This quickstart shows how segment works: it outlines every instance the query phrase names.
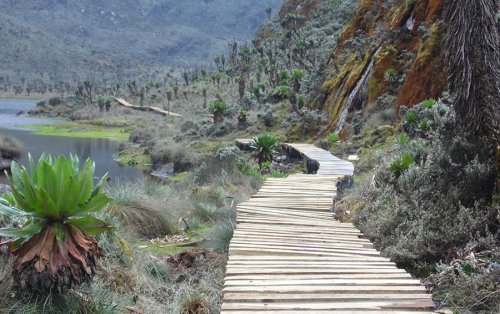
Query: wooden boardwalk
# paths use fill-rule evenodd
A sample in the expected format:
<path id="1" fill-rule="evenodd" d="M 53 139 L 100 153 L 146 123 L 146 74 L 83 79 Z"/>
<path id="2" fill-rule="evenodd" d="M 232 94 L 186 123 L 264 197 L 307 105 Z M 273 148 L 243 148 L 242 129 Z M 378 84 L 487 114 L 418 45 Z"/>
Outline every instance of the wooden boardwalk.
<path id="1" fill-rule="evenodd" d="M 116 101 L 122 106 L 136 110 L 145 111 L 151 111 L 160 114 L 164 116 L 168 116 L 183 117 L 182 115 L 168 111 L 165 110 L 158 107 L 150 106 L 143 106 L 143 107 L 130 104 L 129 102 L 122 98 L 113 97 L 115 101 Z"/>
<path id="2" fill-rule="evenodd" d="M 287 144 L 289 151 L 318 163 L 317 175 L 298 174 L 282 179 L 267 179 L 260 190 L 251 199 L 237 206 L 237 225 L 229 249 L 229 254 L 223 291 L 224 295 L 221 313 L 225 314 L 248 313 L 305 314 L 340 313 L 432 313 L 435 304 L 420 283 L 387 259 L 382 257 L 352 224 L 335 221 L 331 212 L 333 201 L 336 197 L 337 182 L 353 175 L 353 165 L 333 156 L 328 152 L 307 144 Z"/>

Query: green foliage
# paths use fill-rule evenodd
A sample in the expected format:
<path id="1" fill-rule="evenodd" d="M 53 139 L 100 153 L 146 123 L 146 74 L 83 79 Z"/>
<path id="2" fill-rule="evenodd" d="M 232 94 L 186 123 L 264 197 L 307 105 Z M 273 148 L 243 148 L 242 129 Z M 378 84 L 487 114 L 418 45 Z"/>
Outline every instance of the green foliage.
<path id="1" fill-rule="evenodd" d="M 367 184 L 360 188 L 359 196 L 364 203 L 353 218 L 353 222 L 393 260 L 420 277 L 435 271 L 434 264 L 441 262 L 448 264 L 456 264 L 456 259 L 473 253 L 486 252 L 497 252 L 494 260 L 499 260 L 498 249 L 500 243 L 498 206 L 491 202 L 495 184 L 495 159 L 486 143 L 487 139 L 468 134 L 457 120 L 453 109 L 439 101 L 432 109 L 415 108 L 416 115 L 422 120 L 426 115 L 432 126 L 427 135 L 413 140 L 408 145 L 395 145 L 390 156 L 379 158 L 373 163 L 380 164 L 374 175 L 373 184 Z M 445 285 L 443 278 L 438 278 L 437 286 L 443 284 L 441 292 L 446 299 L 449 292 L 453 302 L 465 296 L 478 308 L 495 304 L 489 296 L 499 289 L 488 284 L 495 281 L 494 277 L 480 275 L 476 271 L 472 272 L 469 265 L 450 271 L 450 280 Z M 485 304 L 474 303 L 484 298 Z M 463 275 L 455 276 L 458 272 Z"/>
<path id="2" fill-rule="evenodd" d="M 332 133 L 327 136 L 327 139 L 330 143 L 334 143 L 340 141 L 340 135 L 337 133 Z"/>
<path id="3" fill-rule="evenodd" d="M 9 180 L 12 190 L 12 195 L 5 195 L 0 206 L 0 214 L 22 216 L 26 221 L 20 229 L 0 229 L 0 236 L 11 238 L 15 251 L 32 238 L 37 235 L 48 226 L 52 227 L 56 236 L 60 241 L 64 241 L 72 228 L 77 228 L 87 235 L 95 236 L 110 229 L 110 225 L 90 215 L 103 209 L 112 200 L 103 191 L 108 178 L 106 174 L 94 187 L 94 173 L 95 165 L 91 160 L 87 160 L 80 171 L 78 157 L 71 155 L 69 159 L 62 155 L 55 160 L 49 155 L 42 155 L 36 164 L 30 156 L 30 171 L 16 162 L 12 163 L 12 176 Z"/>
<path id="4" fill-rule="evenodd" d="M 227 103 L 221 100 L 216 100 L 210 104 L 210 110 L 212 114 L 219 114 L 223 115 L 227 113 L 228 107 Z"/>
<path id="5" fill-rule="evenodd" d="M 410 138 L 406 133 L 402 133 L 395 137 L 395 142 L 401 145 L 405 145 L 409 143 L 411 139 Z"/>
<path id="6" fill-rule="evenodd" d="M 390 69 L 387 69 L 384 75 L 385 80 L 392 82 L 396 81 L 398 77 L 398 75 L 397 70 L 393 68 L 388 68 Z"/>
<path id="7" fill-rule="evenodd" d="M 436 105 L 437 101 L 434 99 L 427 99 L 425 100 L 421 103 L 422 107 L 427 108 L 425 109 L 430 109 L 434 107 Z"/>
<path id="8" fill-rule="evenodd" d="M 409 153 L 407 153 L 397 157 L 390 162 L 389 169 L 392 172 L 397 176 L 399 176 L 405 171 L 409 169 L 411 165 L 415 163 L 414 157 Z"/>
<path id="9" fill-rule="evenodd" d="M 419 130 L 424 131 L 426 131 L 430 129 L 431 125 L 430 121 L 426 119 L 424 119 L 420 121 L 418 125 L 419 129 Z"/>
<path id="10" fill-rule="evenodd" d="M 253 155 L 259 166 L 262 169 L 263 164 L 268 161 L 272 161 L 275 153 L 274 150 L 277 145 L 278 139 L 272 135 L 268 134 L 264 134 L 257 137 L 254 137 L 252 142 L 250 145 L 254 151 Z"/>
<path id="11" fill-rule="evenodd" d="M 327 10 L 329 13 L 333 13 L 333 12 L 342 2 L 342 0 L 329 0 L 327 6 Z"/>
<path id="12" fill-rule="evenodd" d="M 279 86 L 276 91 L 279 96 L 283 98 L 286 98 L 288 95 L 290 91 L 290 87 L 285 85 L 281 85 L 283 86 Z"/>
<path id="13" fill-rule="evenodd" d="M 302 80 L 304 76 L 304 74 L 302 70 L 295 68 L 297 69 L 293 69 L 292 74 L 293 78 L 297 80 Z"/>
<path id="14" fill-rule="evenodd" d="M 412 111 L 408 111 L 405 116 L 405 122 L 408 124 L 412 124 L 412 125 L 417 123 L 418 119 L 416 113 Z"/>
<path id="15" fill-rule="evenodd" d="M 227 113 L 229 107 L 228 105 L 225 101 L 221 100 L 214 100 L 210 105 L 210 110 L 214 117 L 214 123 L 220 123 L 223 121 L 224 117 Z"/>

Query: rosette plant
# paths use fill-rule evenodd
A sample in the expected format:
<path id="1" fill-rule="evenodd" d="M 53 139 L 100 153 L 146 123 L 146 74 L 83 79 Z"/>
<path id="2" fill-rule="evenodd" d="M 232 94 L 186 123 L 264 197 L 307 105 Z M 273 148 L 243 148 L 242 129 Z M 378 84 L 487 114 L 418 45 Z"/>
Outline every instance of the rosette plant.
<path id="1" fill-rule="evenodd" d="M 258 164 L 260 169 L 262 170 L 262 166 L 264 162 L 272 161 L 275 153 L 274 150 L 278 142 L 277 138 L 272 135 L 268 134 L 264 134 L 257 137 L 254 137 L 251 143 L 250 142 L 250 147 L 254 150 L 253 155 L 254 159 Z"/>
<path id="2" fill-rule="evenodd" d="M 14 288 L 21 292 L 42 293 L 61 293 L 82 283 L 90 281 L 96 272 L 96 259 L 103 254 L 94 236 L 111 229 L 109 224 L 95 217 L 95 214 L 105 207 L 111 200 L 103 191 L 108 178 L 107 174 L 94 186 L 95 163 L 88 159 L 80 170 L 79 157 L 72 155 L 68 158 L 63 155 L 54 160 L 51 156 L 43 154 L 37 163 L 29 156 L 30 171 L 16 162 L 12 163 L 10 182 L 12 194 L 4 194 L 0 201 L 0 215 L 5 215 L 18 222 L 19 228 L 0 228 L 0 236 L 5 242 L 1 244 L 9 247 L 10 252 L 16 257 L 13 268 Z"/>

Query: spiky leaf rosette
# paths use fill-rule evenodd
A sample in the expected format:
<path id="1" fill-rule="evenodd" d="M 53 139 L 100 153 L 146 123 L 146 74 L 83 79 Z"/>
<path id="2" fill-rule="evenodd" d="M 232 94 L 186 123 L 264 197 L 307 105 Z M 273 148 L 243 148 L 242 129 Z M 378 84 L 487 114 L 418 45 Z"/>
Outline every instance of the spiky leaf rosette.
<path id="1" fill-rule="evenodd" d="M 103 191 L 108 178 L 106 174 L 95 187 L 94 176 L 95 164 L 88 159 L 80 170 L 80 161 L 72 154 L 69 159 L 63 155 L 54 160 L 48 155 L 42 155 L 37 164 L 30 158 L 30 171 L 15 162 L 12 165 L 12 177 L 9 178 L 13 194 L 5 195 L 0 201 L 0 215 L 6 215 L 22 221 L 22 227 L 17 229 L 9 228 L 0 229 L 0 237 L 9 238 L 9 246 L 16 257 L 13 273 L 16 290 L 39 293 L 57 292 L 61 293 L 91 279 L 95 274 L 96 260 L 102 253 L 94 237 L 110 228 L 106 222 L 96 218 L 92 215 L 104 208 L 111 200 Z"/>
<path id="2" fill-rule="evenodd" d="M 257 137 L 254 137 L 250 145 L 253 150 L 254 148 L 254 154 L 253 152 L 254 159 L 260 166 L 267 161 L 272 161 L 274 154 L 274 149 L 277 144 L 277 138 L 269 134 L 264 134 Z"/>

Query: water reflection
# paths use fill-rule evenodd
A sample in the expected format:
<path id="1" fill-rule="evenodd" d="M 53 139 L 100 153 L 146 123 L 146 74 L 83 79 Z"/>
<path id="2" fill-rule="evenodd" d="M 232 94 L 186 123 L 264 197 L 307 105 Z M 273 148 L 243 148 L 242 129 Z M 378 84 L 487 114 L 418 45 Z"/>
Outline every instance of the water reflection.
<path id="1" fill-rule="evenodd" d="M 0 113 L 0 122 L 9 120 L 9 124 L 0 124 L 0 134 L 13 137 L 21 142 L 26 153 L 18 161 L 26 166 L 28 163 L 27 151 L 36 159 L 44 152 L 49 153 L 54 156 L 62 154 L 68 155 L 71 153 L 75 154 L 83 161 L 90 157 L 96 164 L 96 176 L 103 176 L 107 171 L 113 179 L 119 179 L 134 180 L 146 176 L 143 172 L 135 168 L 118 164 L 113 158 L 113 154 L 118 150 L 119 143 L 106 139 L 94 139 L 36 135 L 29 131 L 16 128 L 19 124 L 15 121 L 23 123 L 27 117 L 16 117 L 16 106 L 20 103 L 17 101 L 12 101 L 0 100 L 0 108 L 4 108 Z M 22 110 L 29 110 L 29 106 L 25 104 Z M 0 181 L 5 182 L 5 178 L 0 177 Z M 31 101 L 31 108 L 36 104 Z"/>

